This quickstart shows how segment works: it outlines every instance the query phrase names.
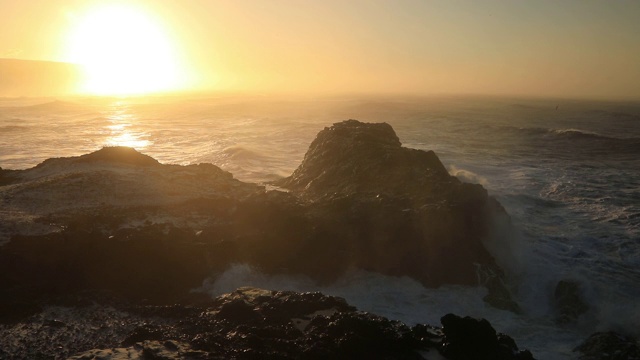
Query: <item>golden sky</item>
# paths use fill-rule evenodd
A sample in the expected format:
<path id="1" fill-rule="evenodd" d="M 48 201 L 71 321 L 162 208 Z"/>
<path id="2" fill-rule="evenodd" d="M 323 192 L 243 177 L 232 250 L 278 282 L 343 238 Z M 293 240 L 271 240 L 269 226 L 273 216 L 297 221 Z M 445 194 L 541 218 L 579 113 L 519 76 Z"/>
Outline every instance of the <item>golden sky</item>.
<path id="1" fill-rule="evenodd" d="M 263 92 L 362 92 L 435 94 L 444 93 L 488 94 L 607 98 L 640 98 L 640 1 L 530 1 L 328 0 L 229 0 L 140 0 L 118 1 L 79 0 L 0 0 L 0 57 L 41 60 L 86 62 L 97 68 L 119 62 L 139 62 L 120 72 L 123 78 L 160 87 L 163 80 L 174 87 Z M 103 16 L 111 5 L 134 9 L 129 20 L 126 11 Z M 115 73 L 103 72 L 110 75 L 94 81 L 105 89 L 107 80 L 119 81 Z M 110 36 L 121 36 L 109 47 Z M 112 35 L 123 29 L 130 35 Z M 89 47 L 87 37 L 97 40 Z"/>

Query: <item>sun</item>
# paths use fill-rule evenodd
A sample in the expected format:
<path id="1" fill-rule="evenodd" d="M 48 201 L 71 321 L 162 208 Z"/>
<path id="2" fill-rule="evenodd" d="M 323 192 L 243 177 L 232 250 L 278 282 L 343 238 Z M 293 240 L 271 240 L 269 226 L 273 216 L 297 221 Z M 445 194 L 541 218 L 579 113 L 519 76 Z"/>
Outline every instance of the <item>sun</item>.
<path id="1" fill-rule="evenodd" d="M 84 71 L 84 83 L 81 87 L 83 92 L 98 95 L 134 95 L 177 90 L 186 86 L 187 78 L 178 57 L 179 51 L 162 25 L 143 9 L 124 4 L 110 4 L 93 7 L 81 16 L 76 17 L 66 40 L 66 57 L 68 61 L 82 66 Z"/>

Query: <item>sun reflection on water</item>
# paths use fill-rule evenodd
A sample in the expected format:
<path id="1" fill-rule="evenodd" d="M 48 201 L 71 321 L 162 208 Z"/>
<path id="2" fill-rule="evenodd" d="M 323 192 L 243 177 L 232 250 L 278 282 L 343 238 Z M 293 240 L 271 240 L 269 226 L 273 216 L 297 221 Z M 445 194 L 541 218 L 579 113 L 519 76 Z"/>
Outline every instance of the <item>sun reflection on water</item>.
<path id="1" fill-rule="evenodd" d="M 134 126 L 137 125 L 138 119 L 123 102 L 116 102 L 113 106 L 111 111 L 107 115 L 107 119 L 110 123 L 106 128 L 105 132 L 107 136 L 104 141 L 104 146 L 125 146 L 134 148 L 140 150 L 145 148 L 153 143 L 148 139 L 149 134 L 143 131 L 137 130 L 133 130 Z"/>

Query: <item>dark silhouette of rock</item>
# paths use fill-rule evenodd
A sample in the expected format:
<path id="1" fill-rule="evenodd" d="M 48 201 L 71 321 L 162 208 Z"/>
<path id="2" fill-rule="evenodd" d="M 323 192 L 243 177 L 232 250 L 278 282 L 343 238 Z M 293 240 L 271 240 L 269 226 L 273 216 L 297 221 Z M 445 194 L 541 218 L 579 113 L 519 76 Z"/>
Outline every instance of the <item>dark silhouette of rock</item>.
<path id="1" fill-rule="evenodd" d="M 348 120 L 322 130 L 310 146 L 302 163 L 290 177 L 277 181 L 276 185 L 289 189 L 296 195 L 313 205 L 313 224 L 332 224 L 323 230 L 329 234 L 321 239 L 307 240 L 321 242 L 323 247 L 337 250 L 351 265 L 390 275 L 406 275 L 417 279 L 427 286 L 438 286 L 446 283 L 477 284 L 476 264 L 496 264 L 481 242 L 489 235 L 491 217 L 505 212 L 482 186 L 464 183 L 449 174 L 434 152 L 403 148 L 390 125 L 385 123 L 371 124 Z M 308 244 L 325 262 L 336 257 L 323 256 L 322 249 L 313 248 L 313 244 Z"/>
<path id="2" fill-rule="evenodd" d="M 574 322 L 578 319 L 579 316 L 588 311 L 589 307 L 584 301 L 581 287 L 578 282 L 571 280 L 560 280 L 555 288 L 554 297 L 555 305 L 557 314 L 556 318 L 557 322 L 562 324 Z"/>
<path id="3" fill-rule="evenodd" d="M 385 123 L 363 123 L 356 120 L 348 120 L 336 124 L 320 132 L 310 146 L 302 163 L 290 177 L 277 181 L 277 185 L 290 189 L 312 200 L 349 196 L 353 194 L 377 196 L 409 196 L 422 198 L 429 197 L 435 200 L 445 198 L 453 183 L 459 185 L 457 179 L 449 175 L 445 168 L 433 151 L 425 151 L 403 148 L 391 126 Z"/>
<path id="4" fill-rule="evenodd" d="M 45 314 L 25 319 L 9 327 L 0 327 L 0 343 L 7 344 L 0 351 L 1 358 L 140 359 L 423 359 L 424 352 L 455 353 L 454 349 L 476 349 L 481 356 L 485 352 L 494 354 L 498 346 L 502 355 L 491 359 L 533 359 L 522 355 L 513 340 L 496 333 L 486 320 L 477 324 L 461 318 L 462 324 L 452 324 L 456 318 L 453 314 L 445 316 L 444 329 L 422 324 L 413 327 L 372 314 L 359 311 L 346 303 L 344 299 L 316 293 L 301 293 L 286 291 L 273 291 L 246 287 L 210 300 L 164 306 L 93 299 L 92 304 L 66 310 L 56 309 L 62 320 L 55 320 L 53 327 Z M 42 336 L 44 323 L 47 334 L 46 339 Z"/>
<path id="5" fill-rule="evenodd" d="M 96 162 L 117 163 L 128 164 L 139 166 L 153 166 L 161 164 L 158 161 L 147 155 L 142 154 L 130 147 L 118 146 L 114 146 L 112 147 L 106 147 L 92 153 L 80 156 L 75 160 L 80 163 L 85 162 L 87 163 Z"/>
<path id="6" fill-rule="evenodd" d="M 5 169 L 0 168 L 0 186 L 8 185 L 15 181 L 16 180 L 14 176 L 11 176 L 16 172 L 15 170 L 11 170 Z"/>
<path id="7" fill-rule="evenodd" d="M 120 359 L 143 360 L 149 359 L 160 360 L 181 360 L 185 359 L 194 360 L 206 360 L 211 358 L 210 354 L 204 351 L 193 350 L 188 344 L 168 340 L 163 342 L 157 341 L 145 341 L 127 348 L 101 349 L 92 350 L 70 357 L 69 360 L 115 360 Z"/>
<path id="8" fill-rule="evenodd" d="M 189 294 L 190 290 L 201 285 L 204 278 L 216 271 L 222 271 L 228 264 L 229 259 L 220 257 L 228 254 L 225 248 L 214 243 L 202 243 L 193 232 L 170 227 L 152 225 L 138 230 L 124 229 L 108 236 L 96 231 L 89 232 L 82 228 L 43 236 L 17 236 L 0 249 L 0 269 L 4 274 L 0 279 L 0 293 L 7 293 L 2 297 L 5 307 L 0 310 L 0 320 L 5 316 L 14 317 L 16 310 L 21 309 L 25 312 L 37 310 L 39 307 L 27 305 L 47 298 L 85 290 L 107 289 L 128 298 L 136 300 L 145 299 L 157 303 L 165 303 L 178 300 Z"/>
<path id="9" fill-rule="evenodd" d="M 477 270 L 479 277 L 479 283 L 488 289 L 488 294 L 482 299 L 487 303 L 496 308 L 513 312 L 518 314 L 522 312 L 520 305 L 512 299 L 511 294 L 505 281 L 505 276 L 503 271 L 499 267 L 490 265 L 479 265 Z"/>
<path id="10" fill-rule="evenodd" d="M 533 359 L 532 354 L 528 351 L 519 351 L 513 339 L 503 334 L 498 334 L 486 319 L 476 319 L 469 317 L 460 317 L 453 314 L 446 314 L 441 320 L 445 337 L 442 348 L 442 353 L 446 358 L 454 360 L 491 360 L 514 359 Z"/>
<path id="11" fill-rule="evenodd" d="M 640 359 L 640 345 L 637 339 L 613 332 L 599 332 L 592 335 L 573 351 L 581 353 L 579 360 L 625 360 Z"/>

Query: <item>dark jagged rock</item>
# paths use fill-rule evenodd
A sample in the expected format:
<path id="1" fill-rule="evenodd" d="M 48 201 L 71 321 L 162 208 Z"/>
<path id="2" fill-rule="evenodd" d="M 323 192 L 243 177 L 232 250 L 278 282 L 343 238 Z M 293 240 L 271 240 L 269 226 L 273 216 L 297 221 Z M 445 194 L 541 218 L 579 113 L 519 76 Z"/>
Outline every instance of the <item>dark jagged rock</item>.
<path id="1" fill-rule="evenodd" d="M 305 358 L 324 359 L 330 358 L 345 359 L 365 358 L 396 359 L 422 359 L 417 350 L 425 350 L 434 345 L 416 337 L 412 330 L 404 324 L 367 313 L 349 313 L 337 312 L 329 316 L 315 316 L 306 330 L 306 336 L 303 343 L 305 348 L 303 353 Z"/>
<path id="2" fill-rule="evenodd" d="M 620 334 L 613 332 L 599 332 L 592 335 L 573 351 L 581 353 L 579 360 L 635 360 L 640 359 L 640 342 L 636 339 Z"/>
<path id="3" fill-rule="evenodd" d="M 205 360 L 210 359 L 210 354 L 204 351 L 193 350 L 188 344 L 168 340 L 163 342 L 157 341 L 146 341 L 139 343 L 127 348 L 101 349 L 90 350 L 83 353 L 70 357 L 69 360 L 115 360 L 119 359 L 142 360 L 148 359 L 161 360 L 180 360 L 184 359 L 195 360 Z"/>
<path id="4" fill-rule="evenodd" d="M 533 359 L 532 354 L 528 351 L 520 351 L 513 340 L 513 339 L 503 334 L 498 334 L 486 319 L 476 319 L 469 317 L 460 317 L 453 314 L 446 314 L 441 320 L 445 337 L 442 348 L 442 353 L 446 358 L 454 360 L 487 360 L 520 359 L 524 360 Z"/>
<path id="5" fill-rule="evenodd" d="M 354 266 L 390 275 L 410 276 L 429 286 L 438 286 L 446 283 L 477 284 L 476 264 L 495 266 L 495 262 L 481 242 L 489 235 L 489 225 L 493 216 L 504 215 L 504 211 L 482 186 L 464 183 L 449 174 L 434 152 L 403 148 L 391 126 L 385 123 L 371 124 L 348 120 L 334 125 L 320 132 L 310 146 L 302 163 L 290 177 L 277 181 L 276 185 L 289 189 L 295 194 L 311 203 L 313 224 L 328 234 L 320 239 L 309 239 L 306 243 L 324 261 L 336 261 L 335 256 L 323 256 L 323 251 L 310 242 L 318 241 L 325 249 L 339 249 L 338 267 Z M 332 224 L 325 229 L 317 224 Z"/>
<path id="6" fill-rule="evenodd" d="M 556 321 L 561 324 L 575 322 L 579 316 L 588 311 L 589 307 L 584 301 L 583 298 L 582 290 L 578 282 L 570 280 L 560 280 L 557 285 L 554 294 L 555 305 L 557 314 Z"/>
<path id="7" fill-rule="evenodd" d="M 240 288 L 235 291 L 205 302 L 166 306 L 143 305 L 118 302 L 106 302 L 68 309 L 54 308 L 9 327 L 0 325 L 0 343 L 7 344 L 0 351 L 0 357 L 16 359 L 33 358 L 110 359 L 255 359 L 421 359 L 426 351 L 442 352 L 445 356 L 454 349 L 466 348 L 477 349 L 478 354 L 500 347 L 506 355 L 492 359 L 532 359 L 521 356 L 513 340 L 497 335 L 486 319 L 479 327 L 472 324 L 451 324 L 454 315 L 447 315 L 444 329 L 422 324 L 410 328 L 402 323 L 357 310 L 342 299 L 317 293 L 299 293 L 287 291 L 271 291 L 253 288 Z M 51 315 L 59 316 L 62 320 L 50 320 Z M 458 356 L 449 359 L 463 359 Z"/>
<path id="8" fill-rule="evenodd" d="M 488 289 L 488 294 L 482 299 L 487 303 L 496 308 L 506 310 L 518 314 L 522 312 L 520 305 L 512 299 L 511 294 L 505 281 L 505 276 L 503 272 L 499 267 L 490 265 L 479 265 L 477 270 L 479 277 L 479 283 Z"/>
<path id="9" fill-rule="evenodd" d="M 367 124 L 352 119 L 334 125 L 320 132 L 310 146 L 302 163 L 290 177 L 276 182 L 277 185 L 290 189 L 314 200 L 360 194 L 395 196 L 413 196 L 442 198 L 452 183 L 458 183 L 457 179 L 449 175 L 445 168 L 433 151 L 425 151 L 403 148 L 391 126 L 385 123 Z"/>

